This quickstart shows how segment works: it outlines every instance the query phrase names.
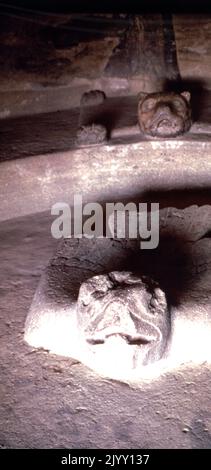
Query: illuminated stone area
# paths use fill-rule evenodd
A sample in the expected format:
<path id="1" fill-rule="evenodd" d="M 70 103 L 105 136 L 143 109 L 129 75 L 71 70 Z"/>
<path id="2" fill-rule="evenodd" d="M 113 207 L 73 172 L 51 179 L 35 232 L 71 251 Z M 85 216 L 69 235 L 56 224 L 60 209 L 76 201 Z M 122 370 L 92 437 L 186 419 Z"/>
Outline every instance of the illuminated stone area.
<path id="1" fill-rule="evenodd" d="M 25 339 L 31 346 L 45 348 L 56 354 L 63 355 L 79 360 L 102 375 L 119 379 L 137 380 L 156 377 L 165 371 L 179 366 L 183 363 L 198 363 L 211 360 L 211 350 L 209 338 L 211 333 L 211 321 L 208 314 L 210 306 L 209 293 L 210 238 L 206 236 L 209 224 L 210 210 L 209 206 L 198 207 L 193 206 L 184 210 L 169 208 L 160 211 L 160 244 L 157 250 L 141 250 L 138 241 L 102 239 L 90 240 L 85 239 L 77 240 L 71 239 L 61 242 L 57 251 L 43 275 L 26 321 Z M 157 290 L 162 306 L 162 315 L 152 318 L 149 311 L 150 295 L 147 291 L 153 285 L 152 300 L 156 292 L 156 284 L 142 277 L 145 273 L 158 280 L 163 290 Z M 139 315 L 139 325 L 133 322 L 134 315 Z M 115 317 L 121 311 L 121 321 Z M 193 216 L 195 220 L 195 231 L 192 224 Z M 119 282 L 118 289 L 113 289 Z"/>

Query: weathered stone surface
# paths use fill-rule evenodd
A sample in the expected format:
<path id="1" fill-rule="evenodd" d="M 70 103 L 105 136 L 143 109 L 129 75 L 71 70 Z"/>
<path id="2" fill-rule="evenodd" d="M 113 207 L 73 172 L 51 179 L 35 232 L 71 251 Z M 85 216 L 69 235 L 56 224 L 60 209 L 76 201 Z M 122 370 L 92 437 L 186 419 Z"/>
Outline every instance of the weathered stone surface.
<path id="1" fill-rule="evenodd" d="M 109 377 L 121 379 L 141 380 L 145 377 L 152 377 L 185 363 L 211 361 L 210 335 L 211 331 L 210 302 L 210 288 L 211 246 L 209 235 L 211 225 L 210 206 L 200 208 L 193 206 L 183 211 L 170 208 L 161 211 L 160 244 L 156 250 L 141 250 L 138 241 L 101 239 L 91 240 L 67 240 L 61 244 L 44 275 L 36 294 L 26 321 L 25 339 L 31 346 L 48 348 L 54 353 L 66 355 L 79 360 L 98 372 Z M 112 361 L 113 353 L 112 342 L 106 341 L 101 345 L 89 346 L 86 338 L 99 340 L 97 325 L 101 323 L 106 331 L 107 314 L 103 316 L 104 303 L 102 291 L 100 299 L 91 304 L 91 311 L 87 300 L 91 291 L 97 290 L 97 283 L 104 285 L 104 296 L 106 292 L 106 286 L 111 280 L 104 274 L 114 271 L 118 271 L 116 275 L 124 278 L 126 269 L 135 273 L 135 281 L 145 274 L 157 280 L 164 291 L 168 300 L 169 318 L 164 301 L 162 321 L 159 326 L 163 339 L 155 345 L 155 357 L 152 348 L 152 359 L 143 350 L 139 351 L 126 342 L 121 342 L 118 334 L 114 341 L 116 359 Z M 142 365 L 161 359 L 167 343 L 171 325 L 171 337 L 163 359 L 143 369 Z M 124 318 L 128 318 L 124 310 L 120 329 L 124 329 Z M 129 308 L 144 312 L 144 306 L 137 306 Z M 198 337 L 204 338 L 197 349 L 195 346 Z M 113 332 L 115 321 L 110 319 L 109 327 Z M 130 302 L 130 295 L 128 291 L 127 299 L 124 303 L 125 308 Z M 93 320 L 95 327 L 93 332 L 93 324 L 91 318 L 97 314 L 98 321 Z M 118 292 L 117 304 L 123 294 Z M 137 366 L 133 364 L 134 356 L 137 360 Z M 108 295 L 112 294 L 112 286 L 110 286 Z M 140 289 L 137 296 L 142 297 Z M 141 333 L 138 329 L 133 335 Z"/>
<path id="2" fill-rule="evenodd" d="M 166 345 L 170 328 L 170 321 L 165 293 L 159 287 L 158 283 L 145 276 L 140 277 L 131 272 L 123 271 L 114 271 L 109 273 L 91 277 L 86 281 L 82 283 L 79 291 L 77 303 L 77 311 L 78 327 L 81 335 L 88 346 L 88 348 L 96 358 L 99 353 L 102 357 L 101 348 L 105 349 L 105 361 L 107 349 L 110 357 L 110 350 L 116 353 L 115 362 L 119 362 L 119 367 L 124 363 L 125 370 L 128 364 L 131 369 L 138 369 L 162 358 Z M 125 350 L 124 356 L 120 353 Z M 111 367 L 110 361 L 108 367 Z"/>
<path id="3" fill-rule="evenodd" d="M 105 93 L 103 91 L 99 90 L 91 90 L 91 91 L 84 93 L 81 98 L 80 104 L 81 108 L 88 106 L 96 106 L 100 105 L 105 101 L 106 97 Z"/>
<path id="4" fill-rule="evenodd" d="M 203 88 L 211 89 L 211 61 L 210 57 L 211 41 L 211 15 L 186 15 L 174 15 L 173 20 L 176 44 L 178 65 L 182 79 L 189 81 L 193 88 L 203 91 Z"/>
<path id="5" fill-rule="evenodd" d="M 108 131 L 104 124 L 103 116 L 105 112 L 103 105 L 106 99 L 106 96 L 104 92 L 99 90 L 92 90 L 89 92 L 87 92 L 82 95 L 80 103 L 80 111 L 77 134 L 76 135 L 76 144 L 80 146 L 81 145 L 89 145 L 102 144 L 106 142 L 108 135 Z"/>
<path id="6" fill-rule="evenodd" d="M 95 145 L 101 144 L 101 145 L 107 141 L 107 131 L 105 127 L 103 125 L 99 124 L 94 124 L 94 123 L 90 125 L 81 125 L 77 131 L 76 140 L 76 145 L 80 146 L 84 146 Z"/>
<path id="7" fill-rule="evenodd" d="M 49 354 L 45 351 L 31 348 L 23 342 L 23 330 L 24 322 L 40 277 L 55 247 L 55 240 L 51 237 L 50 230 L 51 218 L 47 215 L 36 215 L 0 223 L 0 251 L 1 263 L 0 330 L 1 334 L 0 357 L 1 374 L 0 379 L 1 396 L 0 407 L 0 439 L 1 447 L 12 448 L 62 448 L 66 449 L 89 448 L 133 449 L 142 448 L 209 448 L 211 441 L 211 417 L 209 413 L 211 382 L 210 366 L 206 361 L 198 366 L 194 363 L 185 364 L 166 372 L 158 378 L 132 385 L 112 380 L 103 379 L 81 364 L 77 364 L 69 358 Z M 204 345 L 199 328 L 195 344 L 195 352 L 199 351 Z M 184 220 L 173 213 L 178 210 L 172 209 L 170 220 L 180 223 Z M 193 233 L 198 225 L 198 218 L 195 225 L 193 216 Z M 190 335 L 190 331 L 184 332 L 185 341 Z M 204 223 L 210 217 L 204 213 Z M 195 303 L 199 303 L 196 290 Z M 184 341 L 180 336 L 180 347 Z M 207 245 L 206 253 L 210 252 Z"/>
<path id="8" fill-rule="evenodd" d="M 132 138 L 133 143 L 129 143 L 128 135 L 113 140 L 110 145 L 78 149 L 11 161 L 1 162 L 0 182 L 2 202 L 0 209 L 0 220 L 6 220 L 10 218 L 47 210 L 51 210 L 52 205 L 59 202 L 66 202 L 72 206 L 74 194 L 82 194 L 84 204 L 88 201 L 103 202 L 130 201 L 162 202 L 167 208 L 171 199 L 171 205 L 186 207 L 191 204 L 206 204 L 210 202 L 211 158 L 211 135 L 199 132 L 195 133 L 192 125 L 192 134 L 186 134 L 185 139 L 180 137 L 166 140 L 140 140 L 140 131 L 137 139 Z M 20 150 L 23 156 L 23 141 Z M 31 147 L 31 142 L 27 144 Z"/>
<path id="9" fill-rule="evenodd" d="M 184 80 L 189 81 L 193 90 L 204 92 L 203 88 L 211 89 L 211 70 L 209 54 L 210 46 L 210 17 L 206 15 L 173 15 L 173 23 L 170 15 L 90 15 L 43 15 L 8 11 L 1 14 L 0 21 L 1 25 L 0 30 L 1 54 L 0 95 L 1 99 L 0 118 L 33 114 L 67 109 L 78 106 L 82 93 L 92 89 L 101 89 L 107 92 L 109 96 L 132 95 L 140 91 L 153 92 L 162 90 L 166 80 L 176 82 L 179 87 Z"/>
<path id="10" fill-rule="evenodd" d="M 1 67 L 0 82 L 1 103 L 0 112 L 0 118 L 55 111 L 79 106 L 81 94 L 91 89 L 102 89 L 110 96 L 130 95 L 141 91 L 159 91 L 167 78 L 173 79 L 178 72 L 176 60 L 172 60 L 172 48 L 174 43 L 172 22 L 171 17 L 166 20 L 162 15 L 138 15 L 118 14 L 103 15 L 97 14 L 63 15 L 33 14 L 27 11 L 5 9 L 0 16 L 0 63 Z"/>
<path id="11" fill-rule="evenodd" d="M 173 92 L 169 93 L 159 93 L 141 94 L 139 95 L 138 114 L 138 118 L 141 131 L 145 134 L 155 137 L 164 137 L 168 138 L 177 136 L 190 130 L 191 124 L 191 118 L 190 93 L 188 92 L 177 93 Z"/>

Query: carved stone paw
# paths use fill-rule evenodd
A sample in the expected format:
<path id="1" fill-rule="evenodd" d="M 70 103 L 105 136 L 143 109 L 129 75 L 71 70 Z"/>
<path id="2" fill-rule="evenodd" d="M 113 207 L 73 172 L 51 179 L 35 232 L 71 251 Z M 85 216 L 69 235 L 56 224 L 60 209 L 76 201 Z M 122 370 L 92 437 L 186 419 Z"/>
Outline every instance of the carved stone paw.
<path id="1" fill-rule="evenodd" d="M 96 145 L 105 142 L 107 139 L 107 131 L 105 127 L 103 125 L 99 124 L 91 124 L 93 125 L 88 125 L 82 126 L 78 129 L 77 133 L 76 140 L 77 145 Z"/>
<path id="2" fill-rule="evenodd" d="M 92 90 L 88 92 L 86 92 L 84 93 L 81 98 L 80 105 L 81 107 L 90 106 L 96 106 L 101 104 L 105 101 L 106 97 L 105 93 L 103 91 L 99 90 Z"/>

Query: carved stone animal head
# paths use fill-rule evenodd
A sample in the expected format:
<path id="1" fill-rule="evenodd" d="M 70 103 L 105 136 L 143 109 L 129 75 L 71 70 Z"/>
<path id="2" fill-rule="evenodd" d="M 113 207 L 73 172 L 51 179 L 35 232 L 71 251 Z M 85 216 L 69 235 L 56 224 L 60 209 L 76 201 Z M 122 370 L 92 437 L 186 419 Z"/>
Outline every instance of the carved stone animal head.
<path id="1" fill-rule="evenodd" d="M 119 361 L 124 361 L 119 352 L 123 343 L 126 348 L 126 355 L 132 357 L 131 364 L 131 368 L 135 369 L 142 365 L 146 365 L 157 360 L 161 359 L 166 347 L 170 328 L 167 304 L 166 298 L 164 293 L 159 287 L 157 283 L 146 277 L 138 277 L 130 272 L 112 272 L 108 274 L 95 276 L 82 283 L 79 293 L 77 307 L 78 322 L 81 333 L 85 341 L 96 355 L 97 355 L 101 347 L 109 349 L 111 343 L 115 341 L 115 356 L 112 360 L 116 361 L 119 353 Z"/>
<path id="2" fill-rule="evenodd" d="M 146 134 L 155 137 L 174 137 L 186 132 L 190 129 L 191 125 L 190 93 L 188 92 L 177 93 L 173 92 L 165 92 L 161 93 L 152 93 L 148 94 L 142 93 L 139 95 L 138 112 L 138 119 L 141 131 Z"/>

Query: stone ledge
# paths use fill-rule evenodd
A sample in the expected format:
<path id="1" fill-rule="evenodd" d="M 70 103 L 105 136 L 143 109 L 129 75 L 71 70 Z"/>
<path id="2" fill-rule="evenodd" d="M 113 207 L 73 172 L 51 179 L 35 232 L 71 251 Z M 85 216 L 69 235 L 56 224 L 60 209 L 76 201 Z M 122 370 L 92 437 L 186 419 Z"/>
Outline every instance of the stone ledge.
<path id="1" fill-rule="evenodd" d="M 46 210 L 50 211 L 53 204 L 59 202 L 66 202 L 72 205 L 74 194 L 82 194 L 84 203 L 90 201 L 131 201 L 139 199 L 139 203 L 144 199 L 150 202 L 150 194 L 156 192 L 168 192 L 170 197 L 172 191 L 180 192 L 180 204 L 187 195 L 192 191 L 198 191 L 202 193 L 208 191 L 205 195 L 204 204 L 210 200 L 209 191 L 211 180 L 211 140 L 201 141 L 198 136 L 197 140 L 181 139 L 158 141 L 146 141 L 130 144 L 92 147 L 51 154 L 39 155 L 33 157 L 2 162 L 0 174 L 1 199 L 0 220 L 4 220 Z M 192 204 L 200 203 L 197 196 L 192 200 Z"/>

